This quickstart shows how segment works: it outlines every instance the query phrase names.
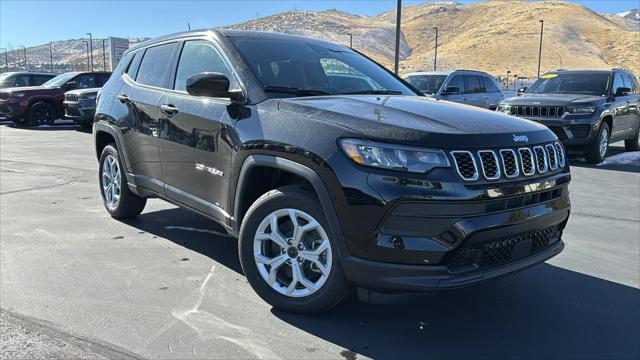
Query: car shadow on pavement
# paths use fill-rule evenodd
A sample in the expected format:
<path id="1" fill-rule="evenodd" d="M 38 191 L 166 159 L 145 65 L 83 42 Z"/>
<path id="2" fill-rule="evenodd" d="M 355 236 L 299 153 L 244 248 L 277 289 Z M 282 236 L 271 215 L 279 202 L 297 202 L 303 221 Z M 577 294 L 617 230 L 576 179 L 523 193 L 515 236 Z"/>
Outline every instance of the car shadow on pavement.
<path id="1" fill-rule="evenodd" d="M 344 348 L 342 356 L 355 359 L 358 354 L 373 358 L 500 359 L 506 358 L 545 359 L 589 358 L 594 359 L 634 359 L 640 357 L 640 346 L 634 334 L 640 333 L 640 290 L 547 264 L 543 264 L 518 274 L 492 282 L 458 290 L 399 296 L 383 305 L 359 302 L 354 296 L 330 312 L 317 317 L 298 316 L 274 310 L 274 314 L 283 320 L 307 332 Z"/>
<path id="2" fill-rule="evenodd" d="M 607 159 L 602 164 L 590 164 L 581 156 L 569 154 L 569 160 L 570 166 L 575 167 L 587 168 L 618 171 L 640 173 L 640 156 L 624 157 L 628 152 L 625 151 L 624 145 L 618 146 L 611 145 L 607 154 Z"/>
<path id="3" fill-rule="evenodd" d="M 226 234 L 224 229 L 213 221 L 201 216 L 179 208 L 173 208 L 152 212 L 146 212 L 132 219 L 124 220 L 123 222 L 142 231 L 164 238 L 176 244 L 206 256 L 226 267 L 238 273 L 243 275 L 238 257 L 237 246 L 237 240 Z"/>

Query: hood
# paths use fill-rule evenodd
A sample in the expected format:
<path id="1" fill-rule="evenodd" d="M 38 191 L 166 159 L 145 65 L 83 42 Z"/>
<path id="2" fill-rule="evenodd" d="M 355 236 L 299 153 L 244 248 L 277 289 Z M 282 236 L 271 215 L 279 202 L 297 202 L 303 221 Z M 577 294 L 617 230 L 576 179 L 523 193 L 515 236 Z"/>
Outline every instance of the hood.
<path id="1" fill-rule="evenodd" d="M 530 144 L 555 140 L 556 136 L 544 126 L 530 121 L 475 107 L 423 97 L 401 96 L 377 96 L 361 95 L 359 96 L 339 96 L 288 98 L 279 100 L 279 110 L 303 117 L 308 117 L 346 127 L 361 134 L 370 140 L 420 146 L 447 148 L 465 148 L 519 146 L 524 144 L 514 142 L 514 135 L 527 135 Z"/>
<path id="2" fill-rule="evenodd" d="M 82 89 L 72 90 L 65 93 L 67 94 L 82 95 L 91 94 L 95 93 L 96 94 L 99 92 L 100 88 L 85 88 L 87 89 Z"/>
<path id="3" fill-rule="evenodd" d="M 10 88 L 0 89 L 0 92 L 5 93 L 12 93 L 21 92 L 26 93 L 30 96 L 37 95 L 51 95 L 62 94 L 63 90 L 59 88 L 55 88 L 39 86 L 32 86 L 30 87 L 16 87 Z"/>
<path id="4" fill-rule="evenodd" d="M 605 101 L 605 97 L 599 96 L 579 94 L 525 94 L 521 96 L 509 98 L 501 102 L 502 104 L 515 105 L 543 105 L 566 106 L 574 104 L 592 103 L 601 101 Z"/>

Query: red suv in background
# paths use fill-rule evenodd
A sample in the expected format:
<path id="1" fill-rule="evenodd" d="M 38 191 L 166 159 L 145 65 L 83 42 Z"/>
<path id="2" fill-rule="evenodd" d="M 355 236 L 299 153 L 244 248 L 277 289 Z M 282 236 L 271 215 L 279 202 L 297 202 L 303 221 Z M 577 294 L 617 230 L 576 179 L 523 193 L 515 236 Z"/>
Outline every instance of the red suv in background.
<path id="1" fill-rule="evenodd" d="M 64 93 L 70 90 L 101 87 L 110 78 L 111 72 L 69 72 L 57 76 L 40 86 L 30 87 L 19 87 L 0 89 L 0 116 L 13 121 L 20 126 L 51 124 L 57 119 L 64 117 L 63 103 L 64 99 Z"/>

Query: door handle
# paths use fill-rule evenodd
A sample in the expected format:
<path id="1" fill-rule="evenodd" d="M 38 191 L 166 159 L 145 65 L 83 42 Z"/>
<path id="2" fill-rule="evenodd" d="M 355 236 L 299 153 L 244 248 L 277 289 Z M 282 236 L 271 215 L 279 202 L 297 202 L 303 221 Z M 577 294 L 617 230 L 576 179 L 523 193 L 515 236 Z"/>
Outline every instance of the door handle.
<path id="1" fill-rule="evenodd" d="M 178 108 L 173 105 L 169 104 L 164 104 L 160 106 L 160 108 L 163 113 L 169 117 L 171 117 L 178 113 L 179 112 Z"/>
<path id="2" fill-rule="evenodd" d="M 124 94 L 121 94 L 116 96 L 118 100 L 122 103 L 126 103 L 130 100 L 128 96 Z"/>

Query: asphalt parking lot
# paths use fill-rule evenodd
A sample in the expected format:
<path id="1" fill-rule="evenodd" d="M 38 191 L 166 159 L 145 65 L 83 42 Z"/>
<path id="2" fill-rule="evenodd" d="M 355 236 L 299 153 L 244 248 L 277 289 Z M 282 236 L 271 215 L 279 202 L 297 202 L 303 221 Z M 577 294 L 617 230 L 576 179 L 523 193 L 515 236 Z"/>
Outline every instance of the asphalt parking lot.
<path id="1" fill-rule="evenodd" d="M 236 240 L 225 235 L 216 224 L 156 199 L 149 201 L 143 214 L 134 220 L 123 222 L 111 219 L 103 208 L 97 184 L 97 166 L 91 134 L 69 124 L 22 130 L 3 123 L 0 128 L 0 308 L 28 328 L 32 322 L 35 330 L 65 335 L 75 345 L 105 357 L 168 359 L 187 358 L 310 358 L 314 359 L 395 358 L 427 358 L 636 359 L 640 357 L 640 215 L 640 154 L 622 154 L 620 142 L 611 148 L 612 159 L 600 166 L 587 166 L 578 159 L 572 160 L 572 216 L 564 236 L 567 246 L 564 252 L 549 262 L 494 282 L 456 291 L 389 297 L 374 303 L 361 303 L 355 295 L 327 314 L 317 317 L 296 316 L 276 311 L 260 300 L 244 279 L 238 262 Z"/>

